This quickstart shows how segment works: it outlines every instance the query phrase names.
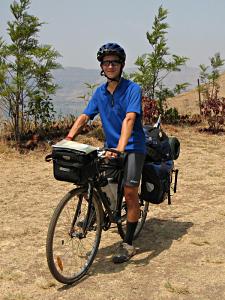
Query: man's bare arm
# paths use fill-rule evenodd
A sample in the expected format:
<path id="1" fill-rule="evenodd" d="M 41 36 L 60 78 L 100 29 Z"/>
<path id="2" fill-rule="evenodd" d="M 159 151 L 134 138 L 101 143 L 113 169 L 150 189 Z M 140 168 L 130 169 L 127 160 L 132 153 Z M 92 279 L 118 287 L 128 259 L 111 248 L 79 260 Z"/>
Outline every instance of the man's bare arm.
<path id="1" fill-rule="evenodd" d="M 127 113 L 125 119 L 124 119 L 122 124 L 121 135 L 116 149 L 121 152 L 124 152 L 125 148 L 132 133 L 132 132 L 136 117 L 136 113 L 134 112 L 129 112 L 131 113 Z"/>
<path id="2" fill-rule="evenodd" d="M 84 126 L 89 120 L 90 118 L 89 116 L 85 114 L 81 114 L 76 120 L 74 123 L 67 136 L 66 139 L 71 140 L 80 133 L 81 130 Z"/>

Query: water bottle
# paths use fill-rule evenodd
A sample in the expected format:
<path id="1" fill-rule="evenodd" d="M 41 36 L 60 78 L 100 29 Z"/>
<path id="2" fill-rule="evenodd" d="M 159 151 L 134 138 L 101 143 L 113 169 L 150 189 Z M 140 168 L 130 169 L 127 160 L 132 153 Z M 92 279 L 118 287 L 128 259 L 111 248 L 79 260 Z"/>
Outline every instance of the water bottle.
<path id="1" fill-rule="evenodd" d="M 107 178 L 108 182 L 108 184 L 106 186 L 102 187 L 102 191 L 105 192 L 110 200 L 110 206 L 112 210 L 115 210 L 116 208 L 117 196 L 117 192 L 118 184 L 114 182 L 113 183 L 113 178 Z"/>

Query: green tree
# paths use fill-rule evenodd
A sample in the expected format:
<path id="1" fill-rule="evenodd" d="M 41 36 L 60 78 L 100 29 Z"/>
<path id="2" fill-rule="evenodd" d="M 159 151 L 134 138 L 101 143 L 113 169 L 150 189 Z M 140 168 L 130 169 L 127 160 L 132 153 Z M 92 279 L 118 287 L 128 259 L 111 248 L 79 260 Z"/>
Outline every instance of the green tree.
<path id="1" fill-rule="evenodd" d="M 210 59 L 210 66 L 205 66 L 204 64 L 200 64 L 199 66 L 200 70 L 200 83 L 201 81 L 200 90 L 201 94 L 202 93 L 204 101 L 205 100 L 207 100 L 211 98 L 215 98 L 217 95 L 218 91 L 220 87 L 218 81 L 220 74 L 220 68 L 224 65 L 225 61 L 225 60 L 221 58 L 220 53 L 214 53 L 216 54 L 212 57 L 208 59 Z"/>
<path id="2" fill-rule="evenodd" d="M 181 70 L 180 67 L 184 65 L 188 58 L 183 56 L 179 56 L 174 54 L 170 56 L 169 49 L 167 43 L 166 36 L 169 25 L 164 21 L 167 17 L 168 11 L 161 6 L 160 6 L 158 10 L 158 14 L 155 16 L 152 28 L 152 32 L 147 32 L 146 34 L 148 41 L 152 48 L 152 52 L 141 55 L 143 56 L 138 57 L 135 63 L 138 67 L 138 71 L 129 75 L 135 81 L 141 85 L 144 95 L 145 96 L 151 99 L 157 99 L 158 101 L 160 112 L 164 114 L 163 105 L 166 99 L 167 98 L 173 96 L 178 93 L 185 89 L 188 85 L 188 83 L 183 83 L 175 86 L 174 89 L 165 88 L 165 86 L 163 83 L 164 79 L 172 72 Z"/>
<path id="3" fill-rule="evenodd" d="M 13 20 L 8 22 L 7 31 L 11 41 L 8 45 L 0 37 L 0 104 L 2 109 L 9 114 L 13 129 L 13 136 L 18 143 L 26 125 L 34 121 L 35 126 L 44 125 L 50 120 L 54 113 L 53 105 L 50 96 L 56 92 L 57 86 L 54 81 L 51 71 L 61 66 L 55 60 L 60 56 L 58 52 L 49 45 L 41 45 L 38 40 L 38 34 L 41 27 L 44 23 L 39 21 L 37 17 L 29 14 L 28 11 L 31 1 L 29 0 L 14 1 L 10 6 L 10 9 L 13 16 Z"/>
<path id="4" fill-rule="evenodd" d="M 84 104 L 87 105 L 88 102 L 92 96 L 94 91 L 99 85 L 98 83 L 90 84 L 92 83 L 85 82 L 84 85 L 85 85 L 87 89 L 87 93 L 83 94 L 85 95 L 78 96 L 79 99 L 83 99 L 84 100 Z"/>

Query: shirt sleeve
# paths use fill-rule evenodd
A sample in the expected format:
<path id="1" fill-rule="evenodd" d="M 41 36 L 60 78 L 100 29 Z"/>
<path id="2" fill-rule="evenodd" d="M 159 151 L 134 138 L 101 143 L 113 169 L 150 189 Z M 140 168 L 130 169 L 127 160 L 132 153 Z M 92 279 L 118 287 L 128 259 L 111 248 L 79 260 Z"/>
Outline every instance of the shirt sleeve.
<path id="1" fill-rule="evenodd" d="M 91 120 L 99 113 L 97 98 L 98 100 L 97 91 L 98 90 L 96 90 L 92 97 L 89 101 L 88 105 L 87 106 L 84 110 L 83 113 L 89 116 Z"/>
<path id="2" fill-rule="evenodd" d="M 128 105 L 127 108 L 126 113 L 130 112 L 134 112 L 138 114 L 141 114 L 142 112 L 142 94 L 141 89 L 139 85 L 134 85 L 131 89 L 129 97 Z"/>

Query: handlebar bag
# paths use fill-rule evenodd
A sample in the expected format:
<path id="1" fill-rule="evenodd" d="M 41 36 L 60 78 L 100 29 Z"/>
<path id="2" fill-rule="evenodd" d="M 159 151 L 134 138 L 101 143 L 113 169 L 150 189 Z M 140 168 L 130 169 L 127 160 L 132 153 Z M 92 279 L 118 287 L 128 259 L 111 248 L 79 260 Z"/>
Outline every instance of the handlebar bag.
<path id="1" fill-rule="evenodd" d="M 70 182 L 78 185 L 85 184 L 88 180 L 88 178 L 92 178 L 96 172 L 96 165 L 94 162 L 97 156 L 97 149 L 92 146 L 71 141 L 64 140 L 52 146 L 53 172 L 55 179 L 62 181 Z"/>

